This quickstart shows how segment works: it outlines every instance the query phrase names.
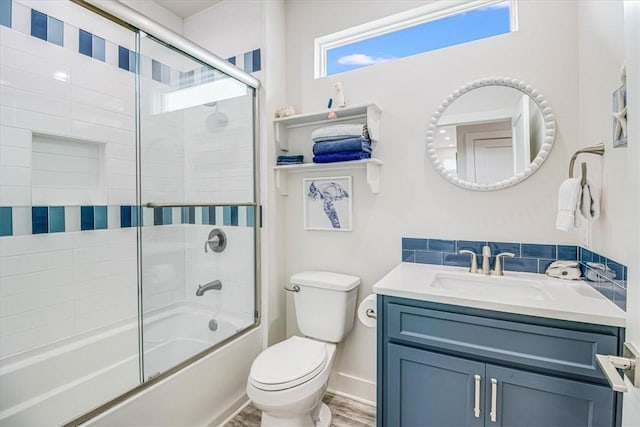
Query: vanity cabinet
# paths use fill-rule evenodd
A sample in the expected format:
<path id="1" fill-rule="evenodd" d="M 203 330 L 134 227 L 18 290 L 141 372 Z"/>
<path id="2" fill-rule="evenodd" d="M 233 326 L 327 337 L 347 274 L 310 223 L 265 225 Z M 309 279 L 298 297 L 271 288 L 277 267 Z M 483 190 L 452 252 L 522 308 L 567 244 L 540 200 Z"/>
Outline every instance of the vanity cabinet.
<path id="1" fill-rule="evenodd" d="M 621 398 L 607 384 L 595 361 L 595 353 L 619 354 L 623 330 L 616 327 L 540 318 L 378 295 L 378 426 L 392 427 L 399 426 L 546 426 L 619 426 Z"/>

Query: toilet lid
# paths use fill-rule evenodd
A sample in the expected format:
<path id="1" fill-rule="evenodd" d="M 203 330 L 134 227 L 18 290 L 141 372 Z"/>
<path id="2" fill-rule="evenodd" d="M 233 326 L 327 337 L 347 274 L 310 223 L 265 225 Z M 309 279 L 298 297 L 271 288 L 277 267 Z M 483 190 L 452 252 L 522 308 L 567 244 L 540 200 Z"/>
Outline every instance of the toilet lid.
<path id="1" fill-rule="evenodd" d="M 318 375 L 325 365 L 327 357 L 326 344 L 309 339 L 294 336 L 263 351 L 254 361 L 250 373 L 251 382 L 256 388 L 264 390 L 281 390 L 293 387 L 308 381 Z"/>

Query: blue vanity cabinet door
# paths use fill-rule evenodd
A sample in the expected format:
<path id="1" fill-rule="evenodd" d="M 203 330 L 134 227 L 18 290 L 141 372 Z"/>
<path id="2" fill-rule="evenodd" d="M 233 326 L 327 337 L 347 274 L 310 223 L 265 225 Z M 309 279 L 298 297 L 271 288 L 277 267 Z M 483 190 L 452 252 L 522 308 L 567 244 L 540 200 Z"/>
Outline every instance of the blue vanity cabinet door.
<path id="1" fill-rule="evenodd" d="M 485 364 L 478 362 L 389 343 L 386 350 L 387 364 L 386 402 L 382 424 L 386 427 L 451 427 L 484 426 L 484 394 L 481 386 L 479 407 L 481 412 L 477 418 L 474 413 L 475 385 L 474 375 L 479 375 L 484 382 Z"/>
<path id="2" fill-rule="evenodd" d="M 539 374 L 487 364 L 484 391 L 486 398 L 484 417 L 486 426 L 523 427 L 587 427 L 604 426 L 611 427 L 614 423 L 614 393 L 609 387 Z M 497 379 L 496 422 L 491 421 L 490 412 L 492 403 L 491 378 Z"/>

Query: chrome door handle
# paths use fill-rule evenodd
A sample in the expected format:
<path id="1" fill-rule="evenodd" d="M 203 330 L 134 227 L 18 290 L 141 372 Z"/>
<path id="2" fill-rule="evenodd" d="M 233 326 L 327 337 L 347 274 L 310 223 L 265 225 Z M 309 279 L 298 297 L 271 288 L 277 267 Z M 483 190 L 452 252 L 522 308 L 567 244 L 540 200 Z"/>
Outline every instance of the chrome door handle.
<path id="1" fill-rule="evenodd" d="M 295 285 L 291 288 L 289 288 L 285 286 L 284 289 L 289 292 L 300 292 L 301 289 L 300 288 L 298 285 Z"/>
<path id="2" fill-rule="evenodd" d="M 481 376 L 475 373 L 474 378 L 475 385 L 474 400 L 474 417 L 479 418 L 481 413 L 480 408 L 480 394 L 481 380 Z"/>
<path id="3" fill-rule="evenodd" d="M 632 343 L 624 343 L 623 357 L 607 355 L 596 354 L 596 359 L 606 378 L 609 384 L 614 391 L 621 392 L 627 392 L 628 388 L 624 381 L 624 378 L 618 374 L 617 369 L 622 369 L 631 382 L 636 388 L 640 388 L 640 371 L 637 367 L 638 358 L 640 358 L 640 352 Z"/>
<path id="4" fill-rule="evenodd" d="M 491 378 L 491 405 L 490 418 L 491 422 L 496 422 L 497 420 L 497 381 L 495 378 Z"/>

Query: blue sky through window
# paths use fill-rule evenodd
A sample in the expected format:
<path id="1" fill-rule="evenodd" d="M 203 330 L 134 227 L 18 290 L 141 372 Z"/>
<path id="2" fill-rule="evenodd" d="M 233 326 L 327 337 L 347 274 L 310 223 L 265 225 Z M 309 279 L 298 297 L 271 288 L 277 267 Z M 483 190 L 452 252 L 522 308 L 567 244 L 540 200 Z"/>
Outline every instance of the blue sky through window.
<path id="1" fill-rule="evenodd" d="M 327 75 L 330 75 L 394 59 L 408 56 L 510 32 L 510 1 L 476 9 L 424 23 L 350 44 L 334 48 L 327 51 Z"/>

